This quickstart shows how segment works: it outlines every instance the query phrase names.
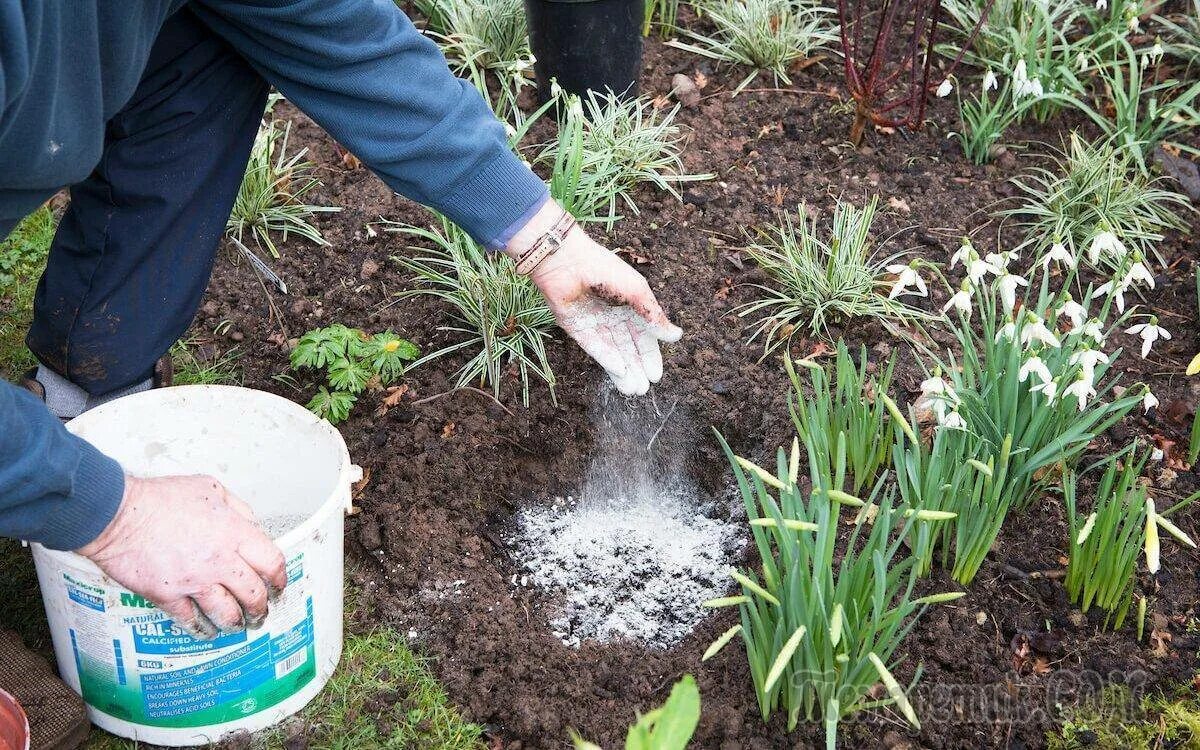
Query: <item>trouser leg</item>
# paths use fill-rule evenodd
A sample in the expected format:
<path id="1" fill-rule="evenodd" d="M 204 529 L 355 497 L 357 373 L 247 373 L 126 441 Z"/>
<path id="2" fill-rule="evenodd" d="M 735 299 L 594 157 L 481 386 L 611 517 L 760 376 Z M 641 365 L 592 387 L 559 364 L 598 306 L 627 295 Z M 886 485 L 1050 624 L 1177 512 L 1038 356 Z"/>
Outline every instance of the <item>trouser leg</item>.
<path id="1" fill-rule="evenodd" d="M 105 394 L 149 378 L 155 363 L 188 328 L 206 288 L 218 244 L 240 184 L 265 105 L 268 86 L 244 60 L 185 8 L 164 23 L 133 99 L 108 122 L 103 158 L 87 180 L 71 188 L 71 204 L 62 217 L 35 300 L 34 319 L 26 342 L 42 363 L 93 395 Z"/>

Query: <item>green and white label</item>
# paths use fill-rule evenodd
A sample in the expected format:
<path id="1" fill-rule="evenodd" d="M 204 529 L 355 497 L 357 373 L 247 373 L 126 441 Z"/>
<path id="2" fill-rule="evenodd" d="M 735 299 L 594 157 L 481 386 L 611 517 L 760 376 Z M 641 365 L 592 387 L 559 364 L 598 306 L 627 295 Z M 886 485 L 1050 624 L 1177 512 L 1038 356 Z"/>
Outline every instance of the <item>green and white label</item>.
<path id="1" fill-rule="evenodd" d="M 312 601 L 302 553 L 288 560 L 288 587 L 271 606 L 271 613 L 264 629 L 221 635 L 210 642 L 194 639 L 142 597 L 75 573 L 63 573 L 63 582 L 69 602 L 70 638 L 84 700 L 91 706 L 114 717 L 137 724 L 167 728 L 201 727 L 240 719 L 282 702 L 316 677 Z"/>

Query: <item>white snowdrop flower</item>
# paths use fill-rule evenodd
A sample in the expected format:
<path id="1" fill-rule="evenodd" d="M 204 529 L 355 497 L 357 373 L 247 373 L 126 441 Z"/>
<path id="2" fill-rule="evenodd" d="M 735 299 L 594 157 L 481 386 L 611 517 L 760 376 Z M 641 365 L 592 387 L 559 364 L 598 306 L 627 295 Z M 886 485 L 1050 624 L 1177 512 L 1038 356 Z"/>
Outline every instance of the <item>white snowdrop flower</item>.
<path id="1" fill-rule="evenodd" d="M 1057 383 L 1052 380 L 1029 387 L 1031 392 L 1041 392 L 1046 398 L 1048 403 L 1053 403 L 1057 396 Z"/>
<path id="2" fill-rule="evenodd" d="M 998 80 L 994 72 L 989 68 L 985 73 L 982 84 L 982 89 L 985 93 L 990 90 L 994 90 L 998 88 Z"/>
<path id="3" fill-rule="evenodd" d="M 1118 281 L 1114 279 L 1107 282 L 1093 291 L 1091 298 L 1094 299 L 1111 295 L 1117 304 L 1118 311 L 1123 313 L 1125 309 L 1124 293 L 1127 289 L 1126 284 L 1122 281 Z"/>
<path id="4" fill-rule="evenodd" d="M 951 410 L 944 415 L 939 421 L 940 426 L 949 429 L 966 430 L 967 426 L 965 421 L 957 410 Z"/>
<path id="5" fill-rule="evenodd" d="M 972 299 L 970 281 L 964 280 L 958 292 L 954 294 L 942 309 L 943 314 L 953 308 L 963 314 L 969 319 L 972 314 Z"/>
<path id="6" fill-rule="evenodd" d="M 1102 254 L 1108 254 L 1117 258 L 1124 257 L 1127 253 L 1127 248 L 1115 234 L 1107 229 L 1096 234 L 1091 243 L 1088 251 L 1089 259 L 1092 264 L 1097 264 Z"/>
<path id="7" fill-rule="evenodd" d="M 1127 334 L 1140 336 L 1142 340 L 1141 354 L 1144 360 L 1150 352 L 1154 343 L 1160 339 L 1171 340 L 1171 334 L 1164 328 L 1158 325 L 1158 320 L 1156 316 L 1151 316 L 1149 321 L 1132 326 L 1126 330 Z"/>
<path id="8" fill-rule="evenodd" d="M 1012 341 L 1016 334 L 1016 325 L 1013 320 L 1009 319 L 996 334 L 994 341 L 999 342 L 1003 337 Z"/>
<path id="9" fill-rule="evenodd" d="M 1018 286 L 1023 286 L 1028 287 L 1028 281 L 1022 277 L 1014 274 L 1006 273 L 999 277 L 997 284 L 1002 302 L 1006 310 L 1011 310 L 1015 305 L 1015 294 Z"/>
<path id="10" fill-rule="evenodd" d="M 1042 98 L 1044 95 L 1044 88 L 1042 83 L 1039 78 L 1035 78 L 1030 81 L 1028 94 L 1034 98 Z"/>
<path id="11" fill-rule="evenodd" d="M 1089 66 L 1089 61 L 1087 55 L 1082 51 L 1078 53 L 1076 60 L 1076 66 L 1080 72 L 1086 72 Z"/>
<path id="12" fill-rule="evenodd" d="M 985 278 L 987 274 L 999 275 L 1000 271 L 987 261 L 978 257 L 978 255 L 974 255 L 967 263 L 967 272 L 968 278 L 972 284 L 977 284 Z"/>
<path id="13" fill-rule="evenodd" d="M 1164 56 L 1164 49 L 1161 43 L 1161 38 L 1156 37 L 1155 42 L 1149 53 L 1151 60 L 1156 63 Z"/>
<path id="14" fill-rule="evenodd" d="M 1076 264 L 1076 260 L 1074 255 L 1068 251 L 1064 244 L 1060 242 L 1055 242 L 1043 258 L 1041 264 L 1043 267 L 1047 267 L 1052 261 L 1068 268 L 1075 268 Z"/>
<path id="15" fill-rule="evenodd" d="M 1150 389 L 1146 387 L 1142 402 L 1144 409 L 1144 413 L 1148 413 L 1152 409 L 1158 407 L 1160 402 Z"/>
<path id="16" fill-rule="evenodd" d="M 1154 277 L 1139 256 L 1128 270 L 1122 284 L 1127 287 L 1133 282 L 1140 281 L 1147 285 L 1149 288 L 1153 289 L 1155 285 Z"/>
<path id="17" fill-rule="evenodd" d="M 940 374 L 936 373 L 922 382 L 920 387 L 923 399 L 931 403 L 933 410 L 939 421 L 945 416 L 948 404 L 952 407 L 956 407 L 961 402 L 950 383 L 941 378 Z"/>
<path id="18" fill-rule="evenodd" d="M 1102 12 L 1107 10 L 1108 6 L 1107 0 L 1096 0 L 1095 5 L 1095 10 Z"/>
<path id="19" fill-rule="evenodd" d="M 1079 333 L 1081 336 L 1090 337 L 1101 347 L 1104 343 L 1104 333 L 1101 321 L 1093 318 L 1081 327 L 1077 327 L 1070 332 L 1073 333 Z"/>
<path id="20" fill-rule="evenodd" d="M 1078 364 L 1081 369 L 1080 376 L 1085 379 L 1090 383 L 1094 383 L 1095 379 L 1095 368 L 1099 363 L 1108 364 L 1110 360 L 1108 356 L 1101 351 L 1088 348 L 1086 348 L 1073 354 L 1069 359 L 1069 363 L 1073 365 Z"/>
<path id="21" fill-rule="evenodd" d="M 1047 346 L 1057 348 L 1061 347 L 1058 339 L 1046 326 L 1044 320 L 1032 313 L 1028 313 L 1025 323 L 1021 328 L 1021 343 L 1026 346 L 1035 341 Z"/>
<path id="22" fill-rule="evenodd" d="M 912 265 L 893 264 L 886 267 L 887 272 L 897 275 L 897 278 L 889 294 L 889 299 L 894 299 L 903 295 L 927 296 L 927 287 L 917 271 Z M 914 287 L 916 291 L 911 291 L 909 287 Z"/>
<path id="23" fill-rule="evenodd" d="M 940 98 L 944 98 L 950 94 L 953 90 L 953 85 L 948 78 L 943 80 L 936 90 L 936 96 Z"/>
<path id="24" fill-rule="evenodd" d="M 1083 411 L 1086 407 L 1088 399 L 1097 395 L 1096 391 L 1091 381 L 1082 374 L 1069 386 L 1064 391 L 1064 395 L 1072 395 L 1077 399 L 1079 411 Z"/>
<path id="25" fill-rule="evenodd" d="M 978 257 L 969 239 L 964 237 L 960 248 L 952 254 L 949 263 L 949 267 L 952 268 L 960 262 L 965 266 L 972 257 Z"/>
<path id="26" fill-rule="evenodd" d="M 1012 260 L 1019 257 L 1015 251 L 1005 251 L 997 253 L 988 253 L 983 259 L 995 269 L 994 273 L 998 276 L 1007 269 Z"/>
<path id="27" fill-rule="evenodd" d="M 1162 461 L 1164 457 L 1164 452 L 1161 448 L 1155 447 L 1151 449 L 1150 459 L 1154 461 Z"/>
<path id="28" fill-rule="evenodd" d="M 1037 354 L 1033 354 L 1023 363 L 1019 371 L 1019 382 L 1026 382 L 1030 374 L 1034 374 L 1038 376 L 1042 384 L 1053 382 L 1053 377 L 1044 363 Z"/>
<path id="29" fill-rule="evenodd" d="M 1070 321 L 1072 325 L 1072 333 L 1078 332 L 1083 326 L 1086 313 L 1086 309 L 1081 305 L 1068 296 L 1065 301 L 1061 304 L 1057 310 L 1057 315 Z"/>
<path id="30" fill-rule="evenodd" d="M 1012 72 L 1012 77 L 1018 84 L 1028 81 L 1026 62 L 1021 58 L 1016 64 Z"/>
<path id="31" fill-rule="evenodd" d="M 1141 31 L 1140 24 L 1140 18 L 1136 15 L 1130 15 L 1128 22 L 1128 28 L 1131 33 L 1137 33 Z"/>

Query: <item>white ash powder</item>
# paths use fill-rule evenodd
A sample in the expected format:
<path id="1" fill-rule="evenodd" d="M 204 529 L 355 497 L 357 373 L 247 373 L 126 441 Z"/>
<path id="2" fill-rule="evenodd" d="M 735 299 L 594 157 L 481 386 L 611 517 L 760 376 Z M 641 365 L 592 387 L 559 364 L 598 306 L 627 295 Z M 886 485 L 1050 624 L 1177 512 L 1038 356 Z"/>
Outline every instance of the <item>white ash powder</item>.
<path id="1" fill-rule="evenodd" d="M 265 533 L 272 539 L 277 539 L 300 525 L 307 520 L 308 516 L 301 514 L 280 514 L 261 519 L 261 524 Z"/>
<path id="2" fill-rule="evenodd" d="M 675 493 L 636 493 L 634 498 L 618 500 L 556 500 L 552 506 L 526 509 L 517 516 L 518 530 L 511 540 L 517 561 L 528 576 L 528 583 L 563 596 L 562 611 L 549 623 L 558 637 L 573 647 L 588 639 L 602 642 L 633 640 L 654 647 L 670 647 L 687 635 L 707 613 L 701 606 L 704 601 L 723 595 L 732 587 L 728 573 L 732 554 L 742 542 L 738 526 L 710 518 Z"/>

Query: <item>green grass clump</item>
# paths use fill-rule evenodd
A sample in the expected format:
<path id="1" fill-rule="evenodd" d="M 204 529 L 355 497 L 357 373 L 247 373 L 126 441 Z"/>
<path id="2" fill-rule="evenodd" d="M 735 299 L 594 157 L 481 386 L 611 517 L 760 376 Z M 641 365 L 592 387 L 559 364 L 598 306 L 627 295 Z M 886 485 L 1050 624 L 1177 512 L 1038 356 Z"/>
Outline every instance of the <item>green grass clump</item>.
<path id="1" fill-rule="evenodd" d="M 706 57 L 755 68 L 736 86 L 735 95 L 747 86 L 763 71 L 771 73 L 775 81 L 790 84 L 789 72 L 794 65 L 822 51 L 837 40 L 833 10 L 811 0 L 705 0 L 696 6 L 717 29 L 711 36 L 685 30 L 680 30 L 692 43 L 669 41 L 669 45 Z"/>
<path id="2" fill-rule="evenodd" d="M 12 381 L 37 364 L 23 342 L 32 318 L 32 303 L 37 284 L 45 265 L 58 220 L 47 206 L 43 206 L 23 220 L 0 245 L 0 377 Z"/>
<path id="3" fill-rule="evenodd" d="M 245 174 L 226 226 L 226 234 L 245 244 L 251 237 L 258 247 L 267 249 L 273 257 L 280 257 L 272 234 L 278 233 L 285 243 L 290 235 L 298 235 L 320 246 L 328 246 L 317 227 L 310 222 L 317 213 L 339 212 L 341 208 L 311 205 L 304 203 L 305 196 L 321 184 L 312 174 L 313 163 L 305 159 L 307 148 L 288 155 L 291 123 L 279 129 L 273 120 L 258 133 L 247 164 Z"/>
<path id="4" fill-rule="evenodd" d="M 1132 252 L 1140 253 L 1142 258 L 1162 258 L 1157 249 L 1168 230 L 1186 228 L 1184 218 L 1191 210 L 1187 199 L 1168 189 L 1162 179 L 1148 177 L 1138 169 L 1134 153 L 1110 140 L 1091 144 L 1072 133 L 1069 144 L 1055 159 L 1052 169 L 1036 168 L 1027 178 L 1013 180 L 1021 194 L 1020 205 L 1004 211 L 1001 215 L 1016 218 L 1026 237 L 1017 249 L 1032 248 L 1039 260 L 1055 243 L 1061 243 L 1076 257 L 1091 259 L 1090 248 L 1095 237 L 1103 232 L 1111 232 Z M 1098 265 L 1102 270 L 1115 271 L 1126 258 L 1110 253 L 1098 255 Z"/>
<path id="5" fill-rule="evenodd" d="M 757 316 L 750 339 L 764 338 L 766 353 L 786 343 L 797 333 L 827 334 L 830 324 L 858 318 L 876 318 L 886 323 L 927 318 L 931 316 L 893 298 L 887 288 L 889 275 L 901 254 L 880 258 L 876 256 L 871 231 L 879 199 L 873 198 L 861 209 L 840 200 L 833 211 L 832 231 L 827 240 L 819 233 L 816 220 L 802 204 L 798 209 L 796 222 L 787 214 L 782 225 L 768 226 L 745 250 L 770 280 L 772 285 L 753 285 L 760 292 L 758 299 L 738 307 L 737 316 Z"/>
<path id="6" fill-rule="evenodd" d="M 1135 700 L 1128 688 L 1121 686 L 1108 686 L 1095 699 L 1067 710 L 1063 725 L 1047 735 L 1047 750 L 1084 750 L 1088 748 L 1122 748 L 1128 750 L 1156 750 L 1160 748 L 1179 748 L 1183 750 L 1200 750 L 1200 705 L 1192 688 L 1184 686 L 1173 696 L 1154 695 Z"/>

